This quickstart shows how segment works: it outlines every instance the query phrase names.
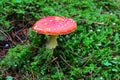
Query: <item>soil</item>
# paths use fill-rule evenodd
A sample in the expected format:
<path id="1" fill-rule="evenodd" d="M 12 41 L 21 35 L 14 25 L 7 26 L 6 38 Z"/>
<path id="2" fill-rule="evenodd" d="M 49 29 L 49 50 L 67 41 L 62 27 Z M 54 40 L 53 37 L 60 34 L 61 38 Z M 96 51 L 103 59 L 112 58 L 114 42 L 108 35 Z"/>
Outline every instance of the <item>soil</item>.
<path id="1" fill-rule="evenodd" d="M 4 24 L 0 29 L 0 39 L 1 37 L 0 42 L 0 60 L 6 55 L 8 50 L 13 47 L 19 44 L 26 44 L 24 43 L 29 42 L 28 35 L 28 31 L 31 26 L 32 26 L 32 22 L 20 21 L 11 21 L 10 24 L 10 26 L 15 26 L 13 27 L 12 28 L 9 32 L 8 29 L 5 29 Z"/>

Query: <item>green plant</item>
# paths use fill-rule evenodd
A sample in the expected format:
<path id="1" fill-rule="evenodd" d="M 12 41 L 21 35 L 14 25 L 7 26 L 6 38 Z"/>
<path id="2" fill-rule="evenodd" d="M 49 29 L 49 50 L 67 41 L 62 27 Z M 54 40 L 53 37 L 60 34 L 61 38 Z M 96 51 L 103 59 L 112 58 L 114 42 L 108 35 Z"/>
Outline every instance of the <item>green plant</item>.
<path id="1" fill-rule="evenodd" d="M 8 51 L 8 55 L 6 55 L 6 57 L 2 60 L 0 64 L 1 64 L 1 66 L 5 67 L 7 69 L 11 68 L 14 69 L 20 68 L 24 65 L 26 65 L 30 62 L 26 60 L 29 60 L 31 58 L 30 55 L 32 56 L 31 51 L 32 53 L 31 48 L 31 46 L 27 45 L 22 45 L 24 46 L 20 45 L 17 45 L 15 48 L 11 49 Z M 23 60 L 23 62 L 20 61 Z M 22 49 L 25 48 L 27 49 Z"/>
<path id="2" fill-rule="evenodd" d="M 43 57 L 49 57 L 48 54 L 44 55 L 45 49 L 44 43 L 45 43 L 48 38 L 48 36 L 41 35 L 37 34 L 30 29 L 28 34 L 29 38 L 28 43 L 21 45 L 14 46 L 13 48 L 9 49 L 7 54 L 0 62 L 0 80 L 4 79 L 8 76 L 10 76 L 14 78 L 18 79 L 18 77 L 22 80 L 27 80 L 25 79 L 34 80 L 50 80 L 48 79 L 57 80 L 78 80 L 78 79 L 82 80 L 86 79 L 86 80 L 90 79 L 91 80 L 118 80 L 120 79 L 119 74 L 120 76 L 120 58 L 119 54 L 120 50 L 120 20 L 119 22 L 120 14 L 119 16 L 120 10 L 120 5 L 119 0 L 106 0 L 102 1 L 92 0 L 85 0 L 81 1 L 77 0 L 61 0 L 63 1 L 55 0 L 57 1 L 49 0 L 43 0 L 39 2 L 40 1 L 32 0 L 13 0 L 10 2 L 7 0 L 1 0 L 0 3 L 0 10 L 1 8 L 0 15 L 1 19 L 0 20 L 0 28 L 3 32 L 7 32 L 6 30 L 10 31 L 15 27 L 24 27 L 26 25 L 20 22 L 17 23 L 15 22 L 17 21 L 23 21 L 31 23 L 30 27 L 32 27 L 33 23 L 40 18 L 45 16 L 49 16 L 53 15 L 70 17 L 74 19 L 77 23 L 77 29 L 75 32 L 68 35 L 62 35 L 58 38 L 59 44 L 54 51 L 51 61 L 45 62 L 44 62 L 46 58 Z M 2 39 L 4 34 L 0 34 L 1 39 Z M 5 73 L 9 73 L 10 75 L 5 74 Z M 15 76 L 13 77 L 12 72 Z M 16 26 L 15 23 L 18 25 Z"/>

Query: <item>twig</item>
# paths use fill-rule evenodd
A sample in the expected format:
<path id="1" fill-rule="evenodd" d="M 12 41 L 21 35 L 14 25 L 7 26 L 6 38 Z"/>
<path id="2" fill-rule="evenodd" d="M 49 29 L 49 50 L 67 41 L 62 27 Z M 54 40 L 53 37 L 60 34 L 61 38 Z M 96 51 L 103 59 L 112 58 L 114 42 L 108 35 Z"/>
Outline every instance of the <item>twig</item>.
<path id="1" fill-rule="evenodd" d="M 60 54 L 60 58 L 70 67 L 73 68 L 73 66 L 71 66 Z"/>
<path id="2" fill-rule="evenodd" d="M 53 58 L 50 62 L 50 63 L 54 62 L 57 58 L 57 57 L 54 58 L 53 56 Z"/>
<path id="3" fill-rule="evenodd" d="M 86 62 L 82 67 L 84 67 L 90 60 L 94 55 L 91 55 Z"/>
<path id="4" fill-rule="evenodd" d="M 16 36 L 20 41 L 22 43 L 24 42 L 22 40 L 16 33 L 12 32 L 14 37 Z"/>
<path id="5" fill-rule="evenodd" d="M 6 33 L 6 35 L 1 29 L 0 32 L 8 38 L 8 40 L 10 40 L 15 46 L 16 44 L 12 39 L 9 34 Z"/>
<path id="6" fill-rule="evenodd" d="M 32 80 L 34 80 L 35 77 L 34 74 L 33 70 L 31 68 Z"/>
<path id="7" fill-rule="evenodd" d="M 55 61 L 58 66 L 56 68 L 58 72 L 59 80 L 61 80 L 59 72 L 61 72 L 59 70 L 60 66 L 58 61 Z"/>
<path id="8" fill-rule="evenodd" d="M 6 34 L 7 34 L 6 38 L 7 36 L 9 41 L 10 40 L 15 46 L 16 44 L 13 40 L 7 32 Z"/>

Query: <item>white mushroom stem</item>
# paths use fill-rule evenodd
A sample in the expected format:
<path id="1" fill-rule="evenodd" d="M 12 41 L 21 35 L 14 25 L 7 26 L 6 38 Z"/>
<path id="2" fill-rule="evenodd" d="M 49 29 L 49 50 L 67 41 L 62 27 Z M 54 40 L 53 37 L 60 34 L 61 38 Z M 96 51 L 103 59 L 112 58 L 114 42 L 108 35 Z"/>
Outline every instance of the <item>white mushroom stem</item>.
<path id="1" fill-rule="evenodd" d="M 46 46 L 47 49 L 52 49 L 56 48 L 57 44 L 57 36 L 59 35 L 51 35 L 50 38 L 47 43 Z"/>

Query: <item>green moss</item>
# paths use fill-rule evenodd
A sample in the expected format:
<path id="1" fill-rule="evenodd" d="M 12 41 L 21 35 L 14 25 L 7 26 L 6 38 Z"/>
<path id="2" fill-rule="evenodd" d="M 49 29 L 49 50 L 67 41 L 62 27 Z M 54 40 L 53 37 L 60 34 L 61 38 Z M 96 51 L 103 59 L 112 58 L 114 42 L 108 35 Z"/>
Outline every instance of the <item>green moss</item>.
<path id="1" fill-rule="evenodd" d="M 11 30 L 11 27 L 15 27 L 10 24 L 11 21 L 18 20 L 24 20 L 31 23 L 32 26 L 34 22 L 42 17 L 47 16 L 53 15 L 64 16 L 69 17 L 73 19 L 77 22 L 77 30 L 72 33 L 67 35 L 63 35 L 59 36 L 58 41 L 58 45 L 53 54 L 51 59 L 48 49 L 46 51 L 45 44 L 46 42 L 49 37 L 48 35 L 37 34 L 30 29 L 28 35 L 30 44 L 18 45 L 10 49 L 9 50 L 7 54 L 0 62 L 0 74 L 0 79 L 5 79 L 6 75 L 2 75 L 6 72 L 10 72 L 8 71 L 11 70 L 11 72 L 15 73 L 15 70 L 17 74 L 13 76 L 16 77 L 20 75 L 21 80 L 31 79 L 38 80 L 51 80 L 49 79 L 56 80 L 71 80 L 86 79 L 86 80 L 90 79 L 97 80 L 101 79 L 106 80 L 118 80 L 120 79 L 119 75 L 120 71 L 120 59 L 119 55 L 120 49 L 120 23 L 119 19 L 120 17 L 119 12 L 120 14 L 119 5 L 120 5 L 118 0 L 114 1 L 114 0 L 103 1 L 87 0 L 83 1 L 75 0 L 61 0 L 63 1 L 55 0 L 57 1 L 49 0 L 43 0 L 39 2 L 35 0 L 13 0 L 10 2 L 3 0 L 1 0 L 0 3 L 2 3 L 0 8 L 1 9 L 0 14 L 1 12 L 0 26 L 4 26 L 6 30 Z M 17 25 L 22 24 L 21 22 Z M 10 74 L 13 75 L 12 73 Z"/>

